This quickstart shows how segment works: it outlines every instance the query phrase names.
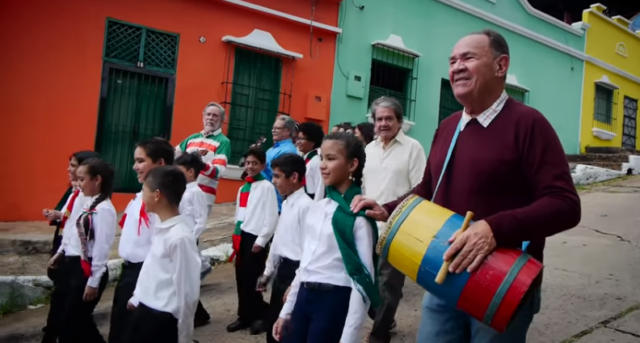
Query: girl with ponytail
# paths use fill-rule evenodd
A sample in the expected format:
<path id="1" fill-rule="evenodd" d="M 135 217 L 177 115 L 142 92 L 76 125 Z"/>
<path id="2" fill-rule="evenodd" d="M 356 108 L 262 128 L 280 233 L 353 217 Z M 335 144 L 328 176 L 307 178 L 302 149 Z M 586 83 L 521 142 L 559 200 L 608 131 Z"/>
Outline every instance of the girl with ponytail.
<path id="1" fill-rule="evenodd" d="M 82 162 L 76 171 L 79 189 L 86 198 L 82 211 L 75 223 L 74 227 L 68 227 L 70 238 L 68 244 L 62 247 L 62 253 L 57 253 L 51 260 L 51 265 L 57 266 L 60 279 L 63 284 L 61 297 L 64 304 L 60 316 L 60 324 L 59 343 L 105 342 L 92 319 L 93 311 L 100 299 L 108 280 L 107 262 L 111 246 L 115 238 L 117 216 L 116 211 L 110 200 L 113 191 L 114 171 L 106 162 L 96 158 L 91 158 Z"/>
<path id="2" fill-rule="evenodd" d="M 324 138 L 321 148 L 321 160 L 320 169 L 326 189 L 326 198 L 314 203 L 304 222 L 305 231 L 301 263 L 286 299 L 278 321 L 273 329 L 273 336 L 281 342 L 288 343 L 306 342 L 311 343 L 347 343 L 360 342 L 360 329 L 366 317 L 369 306 L 377 307 L 380 301 L 376 275 L 377 259 L 374 249 L 378 236 L 377 226 L 373 220 L 365 216 L 364 211 L 354 214 L 350 208 L 352 198 L 362 193 L 361 187 L 365 156 L 364 146 L 356 136 L 350 133 L 331 133 Z"/>

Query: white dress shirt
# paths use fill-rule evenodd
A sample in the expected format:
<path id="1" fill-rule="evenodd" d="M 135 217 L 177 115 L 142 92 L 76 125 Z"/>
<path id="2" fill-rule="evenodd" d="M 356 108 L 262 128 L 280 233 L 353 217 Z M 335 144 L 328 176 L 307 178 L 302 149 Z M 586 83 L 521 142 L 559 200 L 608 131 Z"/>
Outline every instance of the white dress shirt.
<path id="1" fill-rule="evenodd" d="M 88 198 L 86 197 L 80 192 L 77 197 L 63 228 L 63 237 L 57 253 L 65 253 L 71 256 L 80 256 L 81 252 L 81 248 L 75 225 L 78 218 L 82 212 L 83 207 Z M 61 211 L 64 214 L 73 196 L 73 193 L 69 195 L 64 206 Z"/>
<path id="2" fill-rule="evenodd" d="M 111 247 L 115 239 L 117 220 L 117 213 L 110 199 L 106 199 L 96 206 L 92 219 L 93 225 L 94 238 L 87 242 L 87 257 L 92 258 L 91 265 L 91 275 L 88 280 L 87 285 L 94 288 L 98 288 L 102 277 L 106 270 Z M 77 229 L 74 221 L 74 227 L 69 227 L 69 231 L 75 232 L 71 239 L 73 247 L 77 246 L 79 250 L 65 249 L 65 256 L 82 256 L 82 251 L 81 244 Z M 89 209 L 97 196 L 86 198 L 81 213 Z"/>
<path id="3" fill-rule="evenodd" d="M 151 246 L 151 241 L 155 227 L 160 221 L 158 217 L 153 213 L 147 213 L 149 220 L 148 227 L 144 221 L 140 222 L 140 210 L 142 206 L 142 192 L 139 192 L 129 204 L 125 210 L 126 219 L 121 234 L 119 246 L 119 255 L 126 261 L 134 263 L 139 263 L 144 261 Z"/>
<path id="4" fill-rule="evenodd" d="M 318 188 L 323 182 L 320 170 L 321 157 L 319 155 L 315 155 L 306 165 L 306 171 L 305 175 L 306 189 L 308 193 L 313 194 L 315 200 L 315 192 Z M 308 153 L 304 156 L 305 160 L 306 160 Z"/>
<path id="5" fill-rule="evenodd" d="M 426 166 L 426 156 L 423 148 L 417 140 L 407 136 L 400 130 L 394 139 L 385 147 L 380 137 L 370 143 L 365 148 L 367 158 L 363 172 L 363 195 L 374 200 L 381 205 L 399 198 L 417 186 L 422 180 Z M 378 222 L 378 227 L 381 232 L 385 231 L 386 223 Z"/>
<path id="6" fill-rule="evenodd" d="M 197 240 L 205 229 L 208 216 L 209 208 L 208 210 L 207 196 L 198 185 L 197 182 L 189 182 L 187 185 L 179 206 L 180 214 L 188 221 L 194 236 Z"/>
<path id="7" fill-rule="evenodd" d="M 316 282 L 348 287 L 352 288 L 348 312 L 342 336 L 340 340 L 341 343 L 359 343 L 361 338 L 359 336 L 361 327 L 366 318 L 369 305 L 369 301 L 365 302 L 362 296 L 347 273 L 334 233 L 332 223 L 332 218 L 338 204 L 330 199 L 324 199 L 318 202 L 314 202 L 308 213 L 305 228 L 303 253 L 300 267 L 297 272 L 286 301 L 280 314 L 281 319 L 291 314 L 294 308 L 301 282 Z M 371 224 L 363 217 L 357 217 L 354 226 L 354 236 L 359 257 L 371 275 L 374 275 L 373 257 L 373 238 Z"/>
<path id="8" fill-rule="evenodd" d="M 281 213 L 277 225 L 264 272 L 265 275 L 271 275 L 277 269 L 280 258 L 286 258 L 295 261 L 300 261 L 302 255 L 303 239 L 306 219 L 310 206 L 314 203 L 312 199 L 308 197 L 303 187 L 290 195 L 283 201 Z"/>
<path id="9" fill-rule="evenodd" d="M 278 218 L 278 205 L 275 188 L 269 181 L 264 180 L 252 182 L 246 208 L 239 207 L 242 186 L 238 191 L 236 206 L 236 221 L 242 220 L 241 230 L 257 236 L 255 243 L 263 247 L 267 244 L 272 237 L 275 231 Z"/>
<path id="10" fill-rule="evenodd" d="M 155 228 L 155 235 L 148 255 L 142 267 L 134 293 L 130 301 L 133 305 L 137 306 L 141 303 L 154 310 L 170 313 L 178 320 L 178 343 L 191 343 L 193 332 L 193 322 L 200 293 L 200 259 L 197 247 L 191 229 L 183 216 L 177 216 L 158 224 Z"/>

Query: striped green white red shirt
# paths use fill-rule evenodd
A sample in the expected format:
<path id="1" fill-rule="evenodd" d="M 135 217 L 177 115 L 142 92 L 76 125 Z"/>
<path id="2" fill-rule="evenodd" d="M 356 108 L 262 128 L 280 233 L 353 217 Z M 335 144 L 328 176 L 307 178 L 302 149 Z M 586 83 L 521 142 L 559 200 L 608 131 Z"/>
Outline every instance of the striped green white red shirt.
<path id="1" fill-rule="evenodd" d="M 230 147 L 230 140 L 219 129 L 206 135 L 201 132 L 192 135 L 187 138 L 176 147 L 177 151 L 189 153 L 198 152 L 201 154 L 206 166 L 197 179 L 198 184 L 207 196 L 207 202 L 210 207 L 214 204 L 220 177 L 224 173 L 231 150 Z"/>

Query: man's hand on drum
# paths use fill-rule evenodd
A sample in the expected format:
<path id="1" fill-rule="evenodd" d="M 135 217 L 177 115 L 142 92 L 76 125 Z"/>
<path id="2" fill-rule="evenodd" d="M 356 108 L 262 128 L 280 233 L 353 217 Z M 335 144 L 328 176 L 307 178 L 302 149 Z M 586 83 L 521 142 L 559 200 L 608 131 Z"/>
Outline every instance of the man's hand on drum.
<path id="1" fill-rule="evenodd" d="M 443 257 L 445 261 L 453 260 L 449 267 L 449 272 L 458 274 L 466 270 L 470 273 L 476 270 L 487 256 L 495 249 L 497 244 L 492 231 L 489 225 L 486 221 L 482 220 L 469 225 L 468 229 L 457 237 L 458 231 L 449 239 L 449 243 L 452 243 L 445 253 Z"/>
<path id="2" fill-rule="evenodd" d="M 388 221 L 389 215 L 386 210 L 379 205 L 376 201 L 358 195 L 354 197 L 354 198 L 351 204 L 351 209 L 355 214 L 364 209 L 367 209 L 365 215 L 377 221 L 384 222 Z"/>

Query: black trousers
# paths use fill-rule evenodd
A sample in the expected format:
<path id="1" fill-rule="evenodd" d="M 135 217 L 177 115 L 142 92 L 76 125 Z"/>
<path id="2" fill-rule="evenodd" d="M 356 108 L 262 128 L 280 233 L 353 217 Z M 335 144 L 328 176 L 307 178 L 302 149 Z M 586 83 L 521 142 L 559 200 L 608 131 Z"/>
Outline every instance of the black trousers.
<path id="1" fill-rule="evenodd" d="M 81 265 L 81 261 L 80 257 L 75 256 L 71 257 L 63 257 L 57 268 L 58 272 L 56 277 L 59 281 L 56 288 L 58 304 L 54 310 L 59 330 L 58 343 L 105 343 L 104 339 L 101 335 L 93 319 L 93 312 L 100 299 L 108 281 L 108 269 L 103 275 L 99 284 L 97 297 L 93 300 L 88 302 L 84 301 L 83 298 L 88 279 L 84 275 Z"/>
<path id="2" fill-rule="evenodd" d="M 140 303 L 137 308 L 133 311 L 125 332 L 124 339 L 118 343 L 178 343 L 178 320 L 172 314 L 152 309 L 145 305 Z"/>
<path id="3" fill-rule="evenodd" d="M 127 309 L 127 304 L 129 300 L 133 295 L 136 285 L 143 263 L 132 263 L 125 261 L 122 266 L 122 271 L 117 285 L 114 292 L 114 296 L 112 306 L 110 324 L 110 328 L 108 340 L 109 343 L 122 343 L 127 322 L 131 320 L 132 312 Z"/>
<path id="4" fill-rule="evenodd" d="M 210 316 L 202 304 L 200 300 L 199 299 L 194 318 L 194 325 L 199 326 L 197 325 L 202 325 L 210 320 Z M 199 244 L 199 240 L 197 240 L 196 242 L 197 246 Z"/>
<path id="5" fill-rule="evenodd" d="M 41 343 L 57 343 L 60 329 L 59 326 L 61 312 L 63 308 L 65 299 L 64 298 L 64 285 L 62 285 L 64 278 L 58 277 L 61 273 L 59 271 L 63 269 L 63 262 L 60 262 L 57 268 L 48 268 L 47 273 L 53 284 L 53 290 L 51 294 L 50 305 L 46 325 L 43 329 L 44 335 Z"/>
<path id="6" fill-rule="evenodd" d="M 381 258 L 379 268 L 380 292 L 382 296 L 382 302 L 380 307 L 376 310 L 370 309 L 369 314 L 370 318 L 374 320 L 369 339 L 369 343 L 389 343 L 391 339 L 390 329 L 394 321 L 398 306 L 403 296 L 403 288 L 405 281 L 405 275 L 396 269 L 386 260 Z"/>
<path id="7" fill-rule="evenodd" d="M 284 304 L 283 301 L 283 297 L 286 291 L 293 281 L 300 263 L 299 261 L 296 261 L 285 258 L 283 258 L 280 263 L 276 272 L 272 288 L 267 318 L 268 324 L 266 333 L 267 343 L 275 343 L 279 341 L 276 341 L 272 334 L 273 326 L 277 320 Z"/>
<path id="8" fill-rule="evenodd" d="M 258 320 L 264 320 L 268 310 L 268 305 L 263 299 L 262 293 L 256 291 L 257 281 L 262 274 L 265 268 L 268 252 L 265 246 L 260 252 L 253 253 L 252 248 L 257 238 L 258 237 L 242 230 L 240 248 L 235 261 L 236 278 L 238 298 L 238 316 L 240 321 L 250 324 Z"/>

